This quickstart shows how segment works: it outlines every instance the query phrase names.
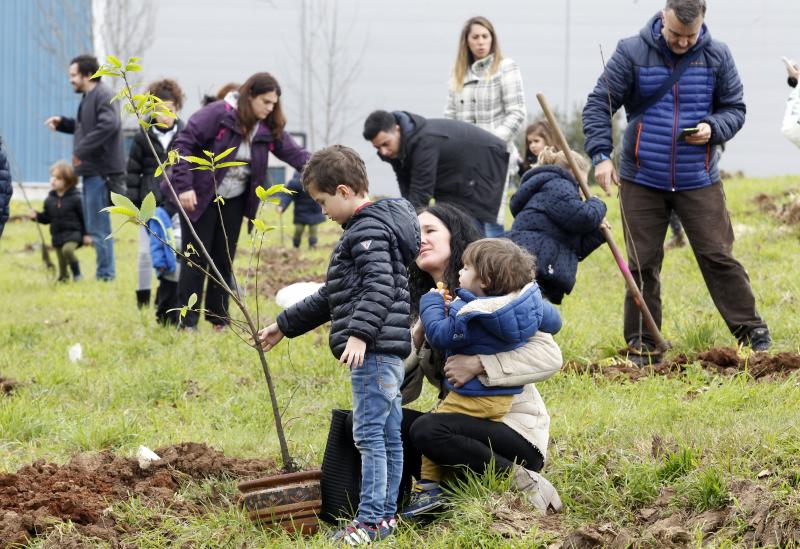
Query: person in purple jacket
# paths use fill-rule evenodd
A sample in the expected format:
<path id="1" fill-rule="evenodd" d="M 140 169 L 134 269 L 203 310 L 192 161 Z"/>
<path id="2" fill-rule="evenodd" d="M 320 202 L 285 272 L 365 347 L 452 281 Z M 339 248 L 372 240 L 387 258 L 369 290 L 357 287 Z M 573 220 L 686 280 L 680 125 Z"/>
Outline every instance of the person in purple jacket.
<path id="1" fill-rule="evenodd" d="M 196 112 L 175 140 L 174 145 L 182 156 L 206 157 L 202 151 L 211 151 L 216 155 L 232 147 L 236 150 L 226 157 L 226 161 L 245 161 L 246 165 L 219 168 L 215 171 L 193 170 L 189 162 L 181 162 L 173 168 L 172 183 L 181 205 L 186 211 L 200 240 L 208 251 L 223 277 L 231 281 L 232 267 L 243 218 L 251 219 L 255 217 L 259 200 L 256 195 L 256 188 L 266 183 L 269 152 L 300 171 L 311 155 L 284 130 L 286 122 L 280 99 L 282 89 L 270 73 L 262 72 L 253 75 L 235 92 L 231 92 L 222 100 L 213 102 Z M 228 324 L 228 296 L 220 286 L 209 280 L 204 306 L 206 319 L 219 331 Z M 205 276 L 200 268 L 181 268 L 178 293 L 180 306 L 186 305 L 194 292 L 202 303 Z M 197 311 L 189 311 L 181 322 L 185 329 L 196 329 L 199 317 Z M 182 232 L 185 245 L 191 244 L 198 248 L 186 221 L 182 219 Z M 192 261 L 206 268 L 203 256 L 193 256 Z M 218 196 L 222 198 L 218 208 L 214 201 Z"/>

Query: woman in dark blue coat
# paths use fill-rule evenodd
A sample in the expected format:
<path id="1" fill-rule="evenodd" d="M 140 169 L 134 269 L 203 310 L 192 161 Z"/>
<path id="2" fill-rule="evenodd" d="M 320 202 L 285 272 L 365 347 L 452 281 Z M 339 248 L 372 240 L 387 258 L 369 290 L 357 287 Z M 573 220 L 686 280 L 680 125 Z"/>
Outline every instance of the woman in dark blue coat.
<path id="1" fill-rule="evenodd" d="M 510 230 L 505 236 L 527 250 L 536 257 L 536 279 L 544 296 L 552 303 L 560 304 L 564 295 L 570 293 L 575 284 L 578 263 L 605 241 L 599 227 L 606 213 L 606 205 L 598 198 L 594 197 L 586 201 L 581 200 L 576 181 L 567 169 L 566 156 L 548 146 L 539 156 L 537 166 L 526 173 L 517 192 L 510 201 L 511 212 L 515 219 Z M 574 153 L 575 158 L 583 158 Z"/>
<path id="2" fill-rule="evenodd" d="M 0 139 L 0 236 L 2 236 L 3 230 L 9 216 L 9 204 L 13 190 L 11 174 L 9 165 L 3 145 L 1 136 Z"/>

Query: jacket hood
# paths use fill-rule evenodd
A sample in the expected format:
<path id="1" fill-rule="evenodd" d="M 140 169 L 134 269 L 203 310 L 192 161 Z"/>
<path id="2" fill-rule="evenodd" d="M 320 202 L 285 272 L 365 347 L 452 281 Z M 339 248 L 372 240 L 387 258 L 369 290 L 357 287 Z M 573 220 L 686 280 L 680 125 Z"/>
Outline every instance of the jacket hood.
<path id="1" fill-rule="evenodd" d="M 557 165 L 544 165 L 535 167 L 525 173 L 520 183 L 520 190 L 523 186 L 530 187 L 532 192 L 537 192 L 547 183 L 555 179 L 565 179 L 576 184 L 573 175 L 567 170 Z"/>
<path id="2" fill-rule="evenodd" d="M 393 111 L 393 114 L 400 128 L 401 134 L 401 140 L 400 151 L 398 159 L 402 161 L 407 156 L 407 144 L 414 134 L 421 130 L 426 124 L 427 120 L 422 116 L 404 111 Z"/>
<path id="3" fill-rule="evenodd" d="M 662 20 L 661 13 L 659 10 L 640 31 L 640 36 L 648 45 L 657 50 L 659 50 L 672 56 L 675 56 L 668 47 L 661 33 L 663 25 Z M 711 40 L 711 36 L 705 23 L 701 27 L 699 39 L 689 51 L 693 51 L 699 48 L 704 48 Z"/>
<path id="4" fill-rule="evenodd" d="M 408 266 L 415 260 L 419 252 L 420 244 L 420 229 L 417 215 L 411 203 L 404 199 L 384 199 L 372 203 L 362 209 L 348 222 L 347 227 L 356 220 L 367 217 L 375 218 L 390 228 L 395 236 L 402 256 L 403 264 Z"/>
<path id="5" fill-rule="evenodd" d="M 464 289 L 456 289 L 456 295 L 467 303 L 458 310 L 457 316 L 479 316 L 482 327 L 494 336 L 503 341 L 514 341 L 520 333 L 526 333 L 533 330 L 534 326 L 538 324 L 541 319 L 542 299 L 540 288 L 535 282 L 531 282 L 518 291 L 502 296 L 479 298 L 469 291 Z M 538 315 L 531 312 L 538 310 Z"/>

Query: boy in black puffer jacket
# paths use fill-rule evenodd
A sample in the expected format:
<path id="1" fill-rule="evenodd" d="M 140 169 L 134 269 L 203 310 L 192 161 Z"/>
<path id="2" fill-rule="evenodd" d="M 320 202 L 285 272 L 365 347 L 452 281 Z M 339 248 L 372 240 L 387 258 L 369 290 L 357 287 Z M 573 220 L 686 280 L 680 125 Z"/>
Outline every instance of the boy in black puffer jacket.
<path id="1" fill-rule="evenodd" d="M 515 217 L 511 230 L 504 235 L 536 257 L 536 278 L 544 297 L 554 304 L 560 304 L 565 294 L 569 294 L 576 283 L 577 264 L 606 241 L 599 228 L 606 213 L 606 205 L 598 198 L 594 197 L 584 202 L 579 195 L 577 183 L 569 171 L 565 154 L 547 146 L 539 155 L 538 164 L 525 174 L 518 191 L 510 200 L 511 213 Z M 574 152 L 573 157 L 582 161 L 585 169 L 589 163 Z"/>
<path id="2" fill-rule="evenodd" d="M 74 282 L 82 279 L 79 263 L 74 251 L 83 244 L 91 244 L 91 239 L 87 232 L 84 220 L 82 197 L 81 192 L 76 188 L 77 182 L 77 177 L 74 173 L 72 166 L 64 162 L 58 162 L 51 167 L 50 174 L 51 191 L 44 202 L 44 210 L 40 212 L 31 211 L 28 217 L 42 224 L 50 224 L 52 244 L 56 251 L 59 267 L 58 282 L 65 282 L 69 280 L 67 266 L 69 266 Z"/>
<path id="3" fill-rule="evenodd" d="M 371 202 L 368 196 L 368 183 L 365 165 L 357 153 L 348 147 L 336 145 L 315 152 L 303 170 L 303 185 L 327 216 L 344 227 L 344 232 L 331 256 L 325 284 L 319 291 L 281 313 L 275 323 L 259 332 L 259 338 L 264 349 L 269 350 L 285 336 L 298 336 L 331 320 L 329 343 L 334 356 L 350 368 L 353 402 L 353 435 L 362 459 L 362 486 L 357 518 L 333 536 L 340 543 L 352 539 L 375 541 L 392 534 L 402 471 L 403 454 L 400 429 L 402 415 L 400 387 L 404 377 L 403 359 L 411 352 L 410 307 L 407 267 L 417 256 L 420 245 L 420 231 L 417 217 L 410 203 L 403 199 L 389 199 Z"/>

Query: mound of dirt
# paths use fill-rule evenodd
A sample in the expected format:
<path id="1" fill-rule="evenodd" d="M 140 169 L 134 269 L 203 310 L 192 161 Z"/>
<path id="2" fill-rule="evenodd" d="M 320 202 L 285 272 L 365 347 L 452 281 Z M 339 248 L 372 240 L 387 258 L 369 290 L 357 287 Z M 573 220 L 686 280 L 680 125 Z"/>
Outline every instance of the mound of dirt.
<path id="1" fill-rule="evenodd" d="M 775 217 L 789 225 L 796 225 L 800 224 L 800 191 L 797 188 L 789 189 L 777 195 L 759 194 L 753 199 L 755 203 L 761 211 Z"/>
<path id="2" fill-rule="evenodd" d="M 161 460 L 153 462 L 147 469 L 142 469 L 136 459 L 120 457 L 110 452 L 78 454 L 62 466 L 40 460 L 21 468 L 15 474 L 0 474 L 0 546 L 24 543 L 31 538 L 43 534 L 58 521 L 72 521 L 81 532 L 101 539 L 112 540 L 116 538 L 115 523 L 109 507 L 116 502 L 136 496 L 180 507 L 188 513 L 203 513 L 204 507 L 174 497 L 181 484 L 189 480 L 200 480 L 210 477 L 248 478 L 265 475 L 276 470 L 275 461 L 231 458 L 203 444 L 195 443 L 182 443 L 155 449 Z"/>
<path id="3" fill-rule="evenodd" d="M 309 259 L 300 249 L 290 248 L 272 248 L 261 252 L 256 271 L 256 264 L 257 258 L 253 256 L 248 257 L 246 268 L 239 269 L 238 276 L 246 278 L 246 288 L 248 292 L 254 292 L 256 282 L 255 277 L 257 271 L 258 277 L 258 294 L 273 297 L 279 289 L 296 282 L 304 281 L 323 282 L 324 280 L 327 263 Z"/>
<path id="4" fill-rule="evenodd" d="M 747 547 L 785 547 L 800 541 L 800 520 L 789 511 L 764 486 L 747 481 L 738 481 L 731 486 L 731 503 L 724 508 L 695 512 L 674 509 L 670 504 L 675 494 L 666 487 L 651 507 L 639 510 L 634 523 L 621 527 L 609 524 L 597 526 L 584 526 L 568 533 L 558 543 L 551 545 L 549 549 L 584 549 L 604 547 L 622 548 L 631 547 L 657 547 L 680 548 L 696 546 L 695 532 L 702 532 L 703 545 L 715 545 L 714 540 L 732 539 Z"/>
<path id="5" fill-rule="evenodd" d="M 12 394 L 21 383 L 12 378 L 8 378 L 0 377 L 0 395 L 5 395 L 7 396 Z"/>
<path id="6" fill-rule="evenodd" d="M 683 354 L 679 355 L 671 360 L 644 367 L 638 367 L 628 361 L 620 360 L 609 363 L 592 363 L 587 365 L 571 362 L 565 363 L 564 370 L 569 372 L 588 373 L 612 379 L 626 379 L 634 381 L 653 375 L 672 377 L 681 375 L 690 363 L 699 362 L 702 368 L 718 375 L 734 375 L 745 372 L 757 379 L 771 379 L 785 377 L 800 369 L 800 354 L 785 352 L 774 354 L 763 353 L 741 354 L 735 348 L 713 348 L 691 358 Z"/>

